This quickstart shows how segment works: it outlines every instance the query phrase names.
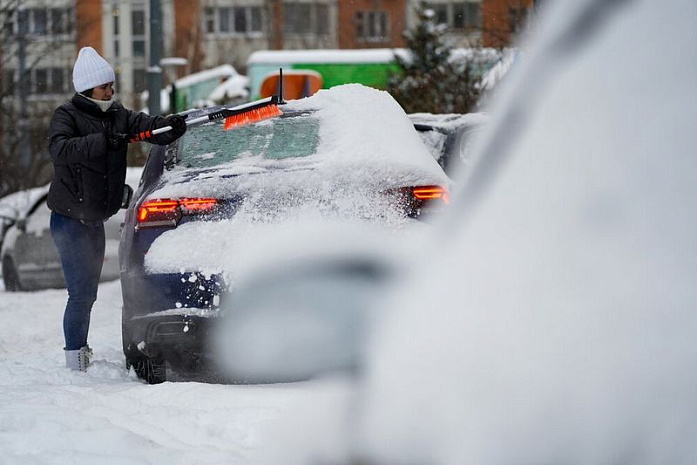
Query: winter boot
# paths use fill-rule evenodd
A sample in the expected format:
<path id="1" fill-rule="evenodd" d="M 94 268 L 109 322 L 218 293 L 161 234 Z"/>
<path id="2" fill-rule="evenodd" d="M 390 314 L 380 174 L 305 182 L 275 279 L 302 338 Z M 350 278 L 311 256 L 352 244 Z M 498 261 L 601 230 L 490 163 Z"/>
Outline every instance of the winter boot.
<path id="1" fill-rule="evenodd" d="M 72 370 L 78 371 L 86 371 L 91 357 L 92 351 L 88 346 L 84 346 L 77 350 L 65 350 L 66 367 Z"/>

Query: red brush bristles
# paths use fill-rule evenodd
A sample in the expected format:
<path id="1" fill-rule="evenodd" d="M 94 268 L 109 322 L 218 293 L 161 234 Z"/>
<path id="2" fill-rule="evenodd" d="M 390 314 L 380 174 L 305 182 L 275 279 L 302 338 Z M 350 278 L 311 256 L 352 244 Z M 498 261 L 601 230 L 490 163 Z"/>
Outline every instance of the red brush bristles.
<path id="1" fill-rule="evenodd" d="M 277 105 L 273 104 L 266 106 L 246 111 L 237 115 L 226 117 L 224 122 L 223 129 L 226 131 L 236 127 L 238 127 L 256 123 L 261 121 L 267 119 L 282 115 L 281 111 Z"/>

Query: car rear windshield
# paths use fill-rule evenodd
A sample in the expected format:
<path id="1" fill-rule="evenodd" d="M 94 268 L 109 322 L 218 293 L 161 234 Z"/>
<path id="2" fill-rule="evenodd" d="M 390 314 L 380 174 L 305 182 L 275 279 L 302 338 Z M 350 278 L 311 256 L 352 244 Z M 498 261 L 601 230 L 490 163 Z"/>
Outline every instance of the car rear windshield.
<path id="1" fill-rule="evenodd" d="M 260 156 L 271 159 L 281 159 L 307 156 L 315 153 L 319 142 L 319 120 L 313 112 L 288 112 L 280 116 L 251 125 L 240 127 L 227 131 L 223 130 L 223 120 L 190 128 L 182 139 L 179 149 L 179 162 L 188 167 L 208 167 L 215 166 L 245 157 Z"/>

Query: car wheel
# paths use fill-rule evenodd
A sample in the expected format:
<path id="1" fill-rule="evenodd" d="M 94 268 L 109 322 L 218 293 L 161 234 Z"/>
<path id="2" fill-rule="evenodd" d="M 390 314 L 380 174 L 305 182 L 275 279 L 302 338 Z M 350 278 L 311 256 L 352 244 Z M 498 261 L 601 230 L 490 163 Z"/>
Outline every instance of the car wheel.
<path id="1" fill-rule="evenodd" d="M 2 271 L 4 284 L 7 291 L 13 292 L 22 291 L 23 289 L 20 281 L 19 276 L 10 257 L 5 257 L 2 263 Z"/>
<path id="2" fill-rule="evenodd" d="M 159 384 L 166 381 L 166 363 L 164 359 L 151 357 L 141 354 L 139 355 L 126 357 L 126 365 L 128 370 L 133 366 L 134 371 L 138 377 L 150 384 Z"/>
<path id="3" fill-rule="evenodd" d="M 123 349 L 125 356 L 126 366 L 127 370 L 133 369 L 136 374 L 140 379 L 144 380 L 150 384 L 158 384 L 166 381 L 166 363 L 164 359 L 160 357 L 150 357 L 144 354 L 138 349 L 134 343 L 130 342 L 128 337 L 126 337 L 126 330 L 125 326 L 122 330 Z"/>

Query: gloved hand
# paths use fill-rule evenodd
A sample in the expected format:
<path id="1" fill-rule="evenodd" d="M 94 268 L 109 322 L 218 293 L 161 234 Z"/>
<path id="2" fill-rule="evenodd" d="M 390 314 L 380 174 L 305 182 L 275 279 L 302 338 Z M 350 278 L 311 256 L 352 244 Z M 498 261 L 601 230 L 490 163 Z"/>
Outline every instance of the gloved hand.
<path id="1" fill-rule="evenodd" d="M 109 146 L 111 150 L 117 151 L 122 149 L 126 147 L 129 141 L 132 137 L 131 135 L 119 133 L 115 133 L 107 136 L 107 141 Z"/>
<path id="2" fill-rule="evenodd" d="M 172 127 L 172 133 L 178 138 L 182 136 L 186 132 L 187 128 L 186 122 L 184 117 L 177 115 L 171 115 L 165 118 L 165 125 L 168 125 Z"/>

